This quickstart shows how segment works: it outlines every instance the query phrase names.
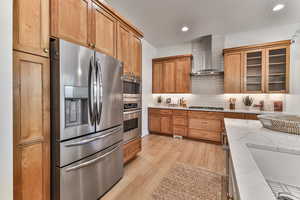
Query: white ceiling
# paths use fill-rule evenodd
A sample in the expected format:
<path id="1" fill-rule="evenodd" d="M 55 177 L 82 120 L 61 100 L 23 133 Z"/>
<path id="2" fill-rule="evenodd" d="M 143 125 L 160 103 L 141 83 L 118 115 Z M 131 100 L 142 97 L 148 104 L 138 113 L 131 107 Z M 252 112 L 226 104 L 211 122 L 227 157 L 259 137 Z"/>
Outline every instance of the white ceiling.
<path id="1" fill-rule="evenodd" d="M 176 44 L 188 41 L 204 35 L 213 34 L 225 34 L 237 32 L 241 32 L 256 29 L 272 26 L 287 24 L 291 24 L 300 22 L 300 0 L 105 0 L 110 4 L 124 16 L 144 32 L 146 40 L 156 47 Z M 286 8 L 278 12 L 273 12 L 271 8 L 278 3 L 284 3 Z M 184 26 L 188 26 L 191 30 L 185 33 L 180 30 Z"/>

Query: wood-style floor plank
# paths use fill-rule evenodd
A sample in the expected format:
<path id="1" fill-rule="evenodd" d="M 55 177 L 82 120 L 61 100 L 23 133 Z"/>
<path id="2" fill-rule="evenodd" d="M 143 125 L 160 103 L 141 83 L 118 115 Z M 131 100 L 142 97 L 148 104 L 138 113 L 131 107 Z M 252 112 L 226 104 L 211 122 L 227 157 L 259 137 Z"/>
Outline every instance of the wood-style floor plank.
<path id="1" fill-rule="evenodd" d="M 204 142 L 185 139 L 182 140 L 174 139 L 172 137 L 156 135 L 150 135 L 142 138 L 142 151 L 137 158 L 128 163 L 125 167 L 124 177 L 101 199 L 106 200 L 150 200 L 152 191 L 156 188 L 161 180 L 167 173 L 170 168 L 177 162 L 183 163 L 197 167 L 199 167 L 221 174 L 225 174 L 225 154 L 221 146 Z"/>

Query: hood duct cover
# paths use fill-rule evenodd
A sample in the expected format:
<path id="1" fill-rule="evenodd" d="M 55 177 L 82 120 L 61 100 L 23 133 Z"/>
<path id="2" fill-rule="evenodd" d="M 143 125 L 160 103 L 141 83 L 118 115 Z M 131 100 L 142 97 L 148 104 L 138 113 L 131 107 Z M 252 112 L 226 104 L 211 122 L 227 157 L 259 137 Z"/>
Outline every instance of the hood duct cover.
<path id="1" fill-rule="evenodd" d="M 193 64 L 193 69 L 191 75 L 196 76 L 218 75 L 222 75 L 224 73 L 223 66 L 223 56 L 222 54 L 224 46 L 224 37 L 222 36 L 217 36 L 207 35 L 193 41 L 192 42 Z"/>

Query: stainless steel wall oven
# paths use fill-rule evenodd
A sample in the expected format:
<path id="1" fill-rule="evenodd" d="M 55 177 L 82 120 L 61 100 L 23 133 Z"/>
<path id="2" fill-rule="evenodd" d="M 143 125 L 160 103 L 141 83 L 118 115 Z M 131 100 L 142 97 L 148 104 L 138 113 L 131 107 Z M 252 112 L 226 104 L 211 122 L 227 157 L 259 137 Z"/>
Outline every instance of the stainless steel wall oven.
<path id="1" fill-rule="evenodd" d="M 132 111 L 124 112 L 124 117 L 123 126 L 124 134 L 123 139 L 125 143 L 126 143 L 141 136 L 141 110 L 136 110 Z"/>

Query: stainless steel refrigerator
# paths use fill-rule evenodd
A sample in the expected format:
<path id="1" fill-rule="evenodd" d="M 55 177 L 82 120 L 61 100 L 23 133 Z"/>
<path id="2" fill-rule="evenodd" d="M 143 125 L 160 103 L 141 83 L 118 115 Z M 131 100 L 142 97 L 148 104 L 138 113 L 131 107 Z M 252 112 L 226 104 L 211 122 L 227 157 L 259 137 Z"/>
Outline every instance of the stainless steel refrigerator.
<path id="1" fill-rule="evenodd" d="M 123 69 L 121 63 L 117 60 L 111 57 L 81 46 L 59 39 L 51 40 L 51 101 L 52 157 L 52 184 L 52 199 L 59 200 L 95 200 L 99 198 L 123 177 L 123 154 L 122 150 L 123 128 L 123 100 L 122 94 L 123 84 L 121 78 Z"/>

